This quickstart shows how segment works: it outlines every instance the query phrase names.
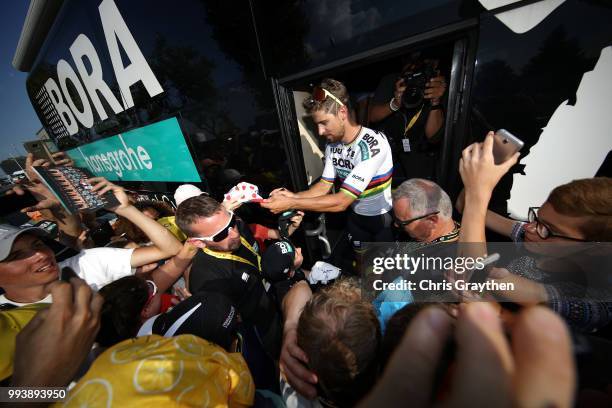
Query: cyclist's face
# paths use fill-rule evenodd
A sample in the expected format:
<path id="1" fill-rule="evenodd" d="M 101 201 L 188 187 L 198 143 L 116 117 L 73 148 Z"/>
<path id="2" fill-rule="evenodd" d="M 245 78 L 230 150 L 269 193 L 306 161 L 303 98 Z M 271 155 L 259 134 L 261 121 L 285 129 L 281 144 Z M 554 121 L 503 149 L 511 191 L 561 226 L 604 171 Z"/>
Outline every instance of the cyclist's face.
<path id="1" fill-rule="evenodd" d="M 331 113 L 326 113 L 323 109 L 312 113 L 312 118 L 317 128 L 319 136 L 326 138 L 328 142 L 333 143 L 341 141 L 344 135 L 345 126 L 339 115 L 335 115 Z"/>

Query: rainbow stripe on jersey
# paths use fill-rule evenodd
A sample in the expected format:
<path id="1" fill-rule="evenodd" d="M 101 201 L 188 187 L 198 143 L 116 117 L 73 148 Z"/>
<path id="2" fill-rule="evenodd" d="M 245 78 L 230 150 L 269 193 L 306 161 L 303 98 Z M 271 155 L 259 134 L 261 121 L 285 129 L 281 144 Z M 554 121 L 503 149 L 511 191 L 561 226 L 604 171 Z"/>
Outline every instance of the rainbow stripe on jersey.
<path id="1" fill-rule="evenodd" d="M 391 168 L 387 173 L 380 175 L 374 177 L 368 185 L 365 190 L 361 192 L 357 189 L 353 187 L 344 180 L 343 184 L 342 184 L 340 189 L 347 193 L 355 198 L 365 198 L 370 197 L 381 192 L 387 188 L 391 185 L 393 169 Z"/>

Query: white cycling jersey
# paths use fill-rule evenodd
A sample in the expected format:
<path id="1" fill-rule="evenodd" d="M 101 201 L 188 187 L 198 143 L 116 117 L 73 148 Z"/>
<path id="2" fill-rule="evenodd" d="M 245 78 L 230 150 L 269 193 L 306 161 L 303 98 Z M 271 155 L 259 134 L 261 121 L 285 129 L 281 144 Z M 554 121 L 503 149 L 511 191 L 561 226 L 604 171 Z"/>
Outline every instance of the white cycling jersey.
<path id="1" fill-rule="evenodd" d="M 389 212 L 392 207 L 391 190 L 391 182 L 393 170 L 393 165 L 391 149 L 386 137 L 383 133 L 368 128 L 362 127 L 357 137 L 349 144 L 344 144 L 340 142 L 327 144 L 325 154 L 325 165 L 321 179 L 324 182 L 333 184 L 338 178 L 342 183 L 339 190 L 356 199 L 351 206 L 356 214 L 367 216 L 381 215 Z"/>

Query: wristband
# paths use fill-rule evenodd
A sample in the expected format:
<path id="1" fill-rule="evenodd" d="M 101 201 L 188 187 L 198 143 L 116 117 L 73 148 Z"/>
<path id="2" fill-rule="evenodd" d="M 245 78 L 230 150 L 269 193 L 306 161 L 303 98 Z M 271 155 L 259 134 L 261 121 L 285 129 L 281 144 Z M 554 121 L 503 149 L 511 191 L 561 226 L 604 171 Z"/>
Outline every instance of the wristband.
<path id="1" fill-rule="evenodd" d="M 517 242 L 523 242 L 524 238 L 524 231 L 525 233 L 524 227 L 527 223 L 518 221 L 514 223 L 510 237 L 512 241 Z"/>
<path id="2" fill-rule="evenodd" d="M 391 111 L 395 112 L 399 110 L 399 106 L 396 105 L 394 101 L 395 101 L 395 97 L 394 97 L 390 100 L 389 105 L 389 107 Z"/>
<path id="3" fill-rule="evenodd" d="M 436 105 L 432 105 L 431 104 L 430 111 L 437 110 L 442 110 L 443 108 L 442 104 L 438 104 Z"/>

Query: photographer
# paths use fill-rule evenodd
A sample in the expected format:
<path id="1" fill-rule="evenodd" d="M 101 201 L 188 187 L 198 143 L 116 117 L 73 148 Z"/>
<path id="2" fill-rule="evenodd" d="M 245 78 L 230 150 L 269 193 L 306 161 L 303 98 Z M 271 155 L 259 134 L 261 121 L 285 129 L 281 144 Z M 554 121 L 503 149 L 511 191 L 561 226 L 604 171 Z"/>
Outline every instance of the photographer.
<path id="1" fill-rule="evenodd" d="M 394 181 L 399 182 L 411 178 L 422 178 L 433 180 L 437 179 L 437 164 L 439 157 L 439 145 L 443 136 L 445 115 L 442 100 L 446 90 L 446 81 L 438 69 L 439 61 L 435 59 L 426 59 L 416 52 L 404 63 L 401 73 L 395 73 L 384 76 L 380 81 L 375 92 L 369 114 L 369 123 L 376 123 L 377 127 L 388 137 L 393 151 L 393 160 L 395 164 Z"/>

